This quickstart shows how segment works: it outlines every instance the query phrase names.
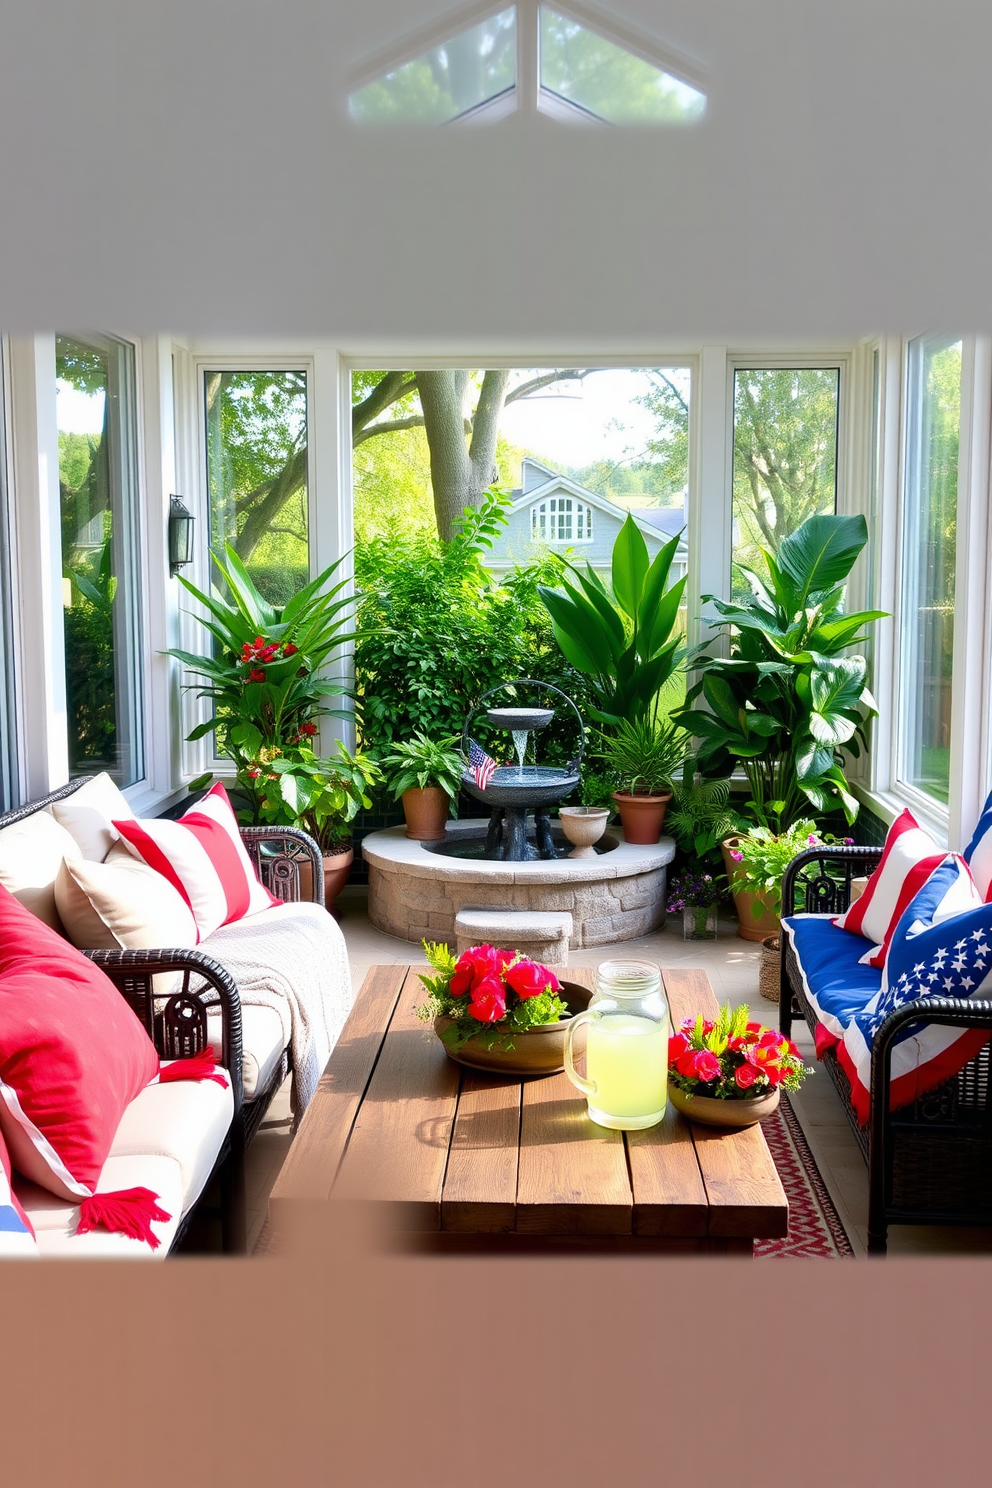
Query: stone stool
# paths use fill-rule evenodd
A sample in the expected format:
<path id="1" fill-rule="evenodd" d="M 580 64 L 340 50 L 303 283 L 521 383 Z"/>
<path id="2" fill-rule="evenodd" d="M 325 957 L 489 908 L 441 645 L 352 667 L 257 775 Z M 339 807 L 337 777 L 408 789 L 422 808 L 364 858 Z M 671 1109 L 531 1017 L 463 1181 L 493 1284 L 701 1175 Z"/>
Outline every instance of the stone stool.
<path id="1" fill-rule="evenodd" d="M 455 930 L 458 954 L 476 944 L 491 944 L 498 947 L 517 950 L 539 963 L 554 968 L 567 968 L 569 940 L 573 931 L 573 916 L 566 912 L 466 908 L 458 911 L 455 918 Z"/>

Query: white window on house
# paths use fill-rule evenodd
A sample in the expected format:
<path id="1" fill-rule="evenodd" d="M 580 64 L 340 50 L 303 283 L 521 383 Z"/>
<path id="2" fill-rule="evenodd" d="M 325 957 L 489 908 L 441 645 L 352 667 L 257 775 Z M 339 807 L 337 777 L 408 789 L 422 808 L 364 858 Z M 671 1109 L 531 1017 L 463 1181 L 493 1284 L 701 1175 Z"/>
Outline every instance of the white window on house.
<path id="1" fill-rule="evenodd" d="M 962 340 L 929 335 L 913 339 L 908 347 L 906 445 L 898 606 L 899 656 L 900 660 L 898 778 L 935 800 L 946 805 L 949 795 L 952 676 L 955 605 L 958 452 L 961 410 Z"/>
<path id="2" fill-rule="evenodd" d="M 106 335 L 57 336 L 56 361 L 68 751 L 72 775 L 107 772 L 124 787 L 144 778 L 143 703 L 134 346 Z"/>
<path id="3" fill-rule="evenodd" d="M 591 542 L 593 537 L 593 509 L 587 504 L 569 496 L 548 497 L 532 509 L 532 536 L 535 541 L 554 543 Z"/>
<path id="4" fill-rule="evenodd" d="M 413 44 L 389 66 L 382 54 L 355 75 L 348 108 L 352 117 L 362 124 L 405 123 L 445 124 L 466 120 L 496 120 L 516 110 L 537 111 L 563 121 L 623 125 L 666 125 L 691 123 L 702 116 L 707 102 L 697 65 L 674 56 L 648 37 L 612 33 L 608 22 L 592 24 L 557 6 L 528 4 L 491 13 L 443 42 L 426 36 L 419 52 Z"/>

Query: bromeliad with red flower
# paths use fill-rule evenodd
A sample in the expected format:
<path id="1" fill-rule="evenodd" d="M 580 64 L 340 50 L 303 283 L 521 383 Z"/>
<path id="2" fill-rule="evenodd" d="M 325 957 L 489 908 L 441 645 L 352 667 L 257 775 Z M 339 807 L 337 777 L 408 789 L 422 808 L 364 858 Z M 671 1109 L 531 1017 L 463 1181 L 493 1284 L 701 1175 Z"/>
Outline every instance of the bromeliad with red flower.
<path id="1" fill-rule="evenodd" d="M 447 946 L 424 941 L 423 947 L 434 976 L 421 974 L 420 979 L 428 992 L 427 1000 L 415 1010 L 424 1023 L 433 1023 L 438 1017 L 453 1020 L 441 1035 L 443 1042 L 455 1050 L 470 1039 L 480 1037 L 489 1049 L 497 1045 L 512 1050 L 512 1035 L 568 1017 L 568 1007 L 559 994 L 562 986 L 554 972 L 515 951 L 484 945 L 472 947 L 455 958 Z"/>
<path id="2" fill-rule="evenodd" d="M 734 1009 L 727 1005 L 722 1008 L 716 1021 L 700 1018 L 687 1018 L 669 1040 L 668 1075 L 670 1083 L 689 1096 L 697 1095 L 722 1100 L 754 1099 L 776 1089 L 797 1090 L 808 1072 L 794 1043 L 779 1032 L 750 1019 L 746 1004 Z"/>

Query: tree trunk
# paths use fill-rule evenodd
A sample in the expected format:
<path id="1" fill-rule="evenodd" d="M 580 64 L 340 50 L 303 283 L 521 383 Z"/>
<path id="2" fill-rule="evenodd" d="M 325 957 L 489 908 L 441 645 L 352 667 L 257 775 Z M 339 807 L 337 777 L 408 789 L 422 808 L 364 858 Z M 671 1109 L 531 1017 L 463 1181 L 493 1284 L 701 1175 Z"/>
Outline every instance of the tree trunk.
<path id="1" fill-rule="evenodd" d="M 450 542 L 464 506 L 479 506 L 484 491 L 496 480 L 495 456 L 500 417 L 505 400 L 509 371 L 491 370 L 485 372 L 472 428 L 471 445 L 466 444 L 466 419 L 464 406 L 469 374 L 464 368 L 415 372 L 430 455 L 435 509 L 439 536 Z"/>

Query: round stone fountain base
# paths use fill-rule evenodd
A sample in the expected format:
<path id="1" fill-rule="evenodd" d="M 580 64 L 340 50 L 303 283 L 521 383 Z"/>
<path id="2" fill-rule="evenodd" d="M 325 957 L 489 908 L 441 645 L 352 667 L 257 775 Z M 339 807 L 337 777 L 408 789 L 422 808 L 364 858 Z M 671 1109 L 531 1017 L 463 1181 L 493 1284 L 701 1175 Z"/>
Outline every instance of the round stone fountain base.
<path id="1" fill-rule="evenodd" d="M 455 917 L 460 909 L 506 909 L 569 912 L 573 918 L 572 949 L 638 938 L 664 923 L 667 867 L 674 855 L 674 842 L 668 837 L 649 847 L 625 843 L 619 830 L 610 829 L 603 845 L 615 847 L 590 859 L 562 859 L 519 862 L 453 858 L 432 851 L 406 837 L 402 826 L 370 834 L 362 842 L 362 852 L 369 866 L 369 919 L 376 928 L 407 941 L 429 940 L 455 942 Z M 482 818 L 448 823 L 447 836 L 485 836 L 488 822 Z"/>

